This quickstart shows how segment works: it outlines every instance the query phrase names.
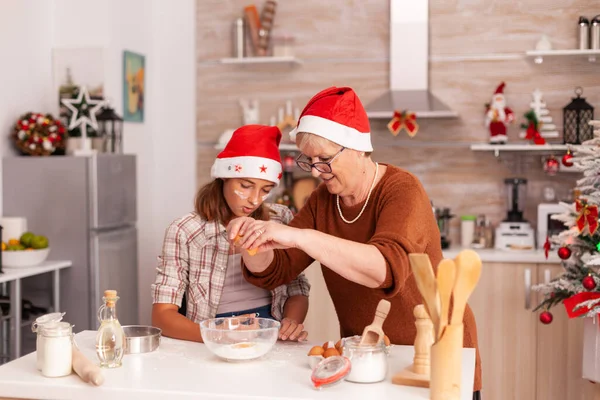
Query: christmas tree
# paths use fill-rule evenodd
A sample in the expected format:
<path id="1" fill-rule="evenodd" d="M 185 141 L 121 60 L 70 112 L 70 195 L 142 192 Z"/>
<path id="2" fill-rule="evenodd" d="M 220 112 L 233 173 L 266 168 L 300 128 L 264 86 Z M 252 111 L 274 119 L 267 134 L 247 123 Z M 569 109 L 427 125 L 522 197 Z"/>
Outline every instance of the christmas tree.
<path id="1" fill-rule="evenodd" d="M 551 242 L 558 245 L 558 254 L 562 261 L 562 265 L 565 270 L 563 274 L 548 283 L 534 286 L 534 290 L 544 293 L 544 300 L 533 310 L 546 309 L 540 316 L 542 323 L 551 323 L 552 315 L 548 310 L 562 302 L 570 318 L 582 316 L 591 317 L 600 314 L 600 228 L 598 218 L 600 203 L 600 121 L 591 121 L 590 124 L 594 126 L 594 138 L 585 142 L 575 150 L 572 160 L 575 168 L 583 173 L 583 177 L 577 181 L 575 202 L 571 204 L 560 202 L 565 209 L 563 213 L 555 215 L 551 218 L 562 221 L 566 228 L 563 232 L 549 239 L 544 246 L 547 256 Z"/>

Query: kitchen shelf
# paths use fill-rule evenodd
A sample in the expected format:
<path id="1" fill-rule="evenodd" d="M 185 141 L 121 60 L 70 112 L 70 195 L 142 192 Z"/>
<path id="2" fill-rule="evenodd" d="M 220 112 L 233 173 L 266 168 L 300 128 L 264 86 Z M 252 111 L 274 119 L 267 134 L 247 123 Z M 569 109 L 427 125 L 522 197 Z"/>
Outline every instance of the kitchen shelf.
<path id="1" fill-rule="evenodd" d="M 587 57 L 589 62 L 595 62 L 598 56 L 600 58 L 600 50 L 588 50 L 571 49 L 567 50 L 536 50 L 526 51 L 526 57 L 533 58 L 535 63 L 539 64 L 543 63 L 544 57 Z"/>
<path id="2" fill-rule="evenodd" d="M 239 65 L 268 64 L 283 64 L 298 65 L 303 64 L 301 60 L 295 57 L 291 56 L 273 57 L 275 56 L 266 56 L 262 57 L 254 57 L 232 58 L 223 58 L 218 61 L 222 64 Z"/>
<path id="3" fill-rule="evenodd" d="M 470 149 L 473 151 L 493 151 L 496 157 L 498 157 L 500 152 L 535 152 L 550 153 L 558 151 L 565 151 L 570 148 L 573 152 L 579 145 L 553 144 L 536 145 L 530 144 L 496 144 L 480 143 L 478 144 L 471 144 Z"/>

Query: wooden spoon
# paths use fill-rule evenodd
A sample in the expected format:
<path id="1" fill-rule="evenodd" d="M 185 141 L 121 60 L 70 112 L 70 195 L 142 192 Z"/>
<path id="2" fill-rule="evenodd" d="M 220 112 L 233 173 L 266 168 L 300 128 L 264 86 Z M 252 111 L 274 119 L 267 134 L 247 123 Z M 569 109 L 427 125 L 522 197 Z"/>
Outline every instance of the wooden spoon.
<path id="1" fill-rule="evenodd" d="M 413 253 L 409 255 L 409 259 L 413 273 L 419 290 L 425 302 L 425 305 L 427 309 L 434 326 L 435 332 L 439 331 L 440 300 L 438 295 L 435 275 L 428 255 L 421 253 Z"/>
<path id="2" fill-rule="evenodd" d="M 360 343 L 361 346 L 366 345 L 376 345 L 379 341 L 384 339 L 384 333 L 382 329 L 382 326 L 389 312 L 391 305 L 389 301 L 382 299 L 379 303 L 376 310 L 374 319 L 372 324 L 369 325 L 364 328 Z"/>
<path id="3" fill-rule="evenodd" d="M 455 257 L 456 271 L 456 282 L 453 291 L 453 310 L 451 318 L 451 324 L 458 324 L 462 323 L 464 312 L 468 299 L 475 288 L 480 278 L 482 264 L 479 256 L 474 250 L 463 250 Z"/>
<path id="4" fill-rule="evenodd" d="M 444 329 L 448 323 L 450 301 L 456 278 L 456 268 L 454 260 L 450 259 L 444 259 L 438 264 L 437 275 L 437 287 L 441 303 L 439 329 L 437 333 L 438 339 L 442 336 Z"/>

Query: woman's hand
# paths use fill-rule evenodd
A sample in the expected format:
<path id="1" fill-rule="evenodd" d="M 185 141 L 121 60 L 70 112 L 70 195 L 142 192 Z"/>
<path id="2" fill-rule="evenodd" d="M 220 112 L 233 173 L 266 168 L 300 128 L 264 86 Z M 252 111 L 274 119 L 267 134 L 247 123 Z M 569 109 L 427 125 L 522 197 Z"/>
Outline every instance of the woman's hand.
<path id="1" fill-rule="evenodd" d="M 279 334 L 279 340 L 300 341 L 305 341 L 308 335 L 308 333 L 302 329 L 304 329 L 304 325 L 295 321 L 295 320 L 288 318 L 283 318 L 280 329 Z"/>
<path id="2" fill-rule="evenodd" d="M 300 230 L 289 226 L 270 221 L 263 221 L 257 220 L 247 217 L 240 217 L 231 221 L 227 228 L 229 238 L 232 240 L 239 236 L 239 239 L 234 243 L 238 246 L 246 250 L 253 249 L 260 251 L 296 247 L 297 239 Z"/>

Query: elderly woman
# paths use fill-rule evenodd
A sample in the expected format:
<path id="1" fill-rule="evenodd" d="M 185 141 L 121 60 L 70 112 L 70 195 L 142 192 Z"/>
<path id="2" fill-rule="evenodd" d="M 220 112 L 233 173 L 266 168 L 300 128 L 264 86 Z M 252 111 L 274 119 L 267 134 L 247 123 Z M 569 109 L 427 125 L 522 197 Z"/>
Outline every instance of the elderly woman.
<path id="1" fill-rule="evenodd" d="M 374 162 L 370 156 L 372 149 L 369 122 L 361 102 L 352 89 L 331 87 L 315 95 L 303 110 L 296 129 L 296 143 L 302 153 L 297 160 L 298 166 L 323 181 L 288 226 L 244 217 L 232 220 L 227 227 L 229 239 L 233 240 L 240 234 L 239 246 L 246 249 L 259 249 L 255 256 L 243 252 L 244 274 L 250 283 L 269 289 L 291 281 L 314 261 L 319 262 L 339 319 L 342 337 L 361 334 L 365 326 L 372 322 L 373 314 L 380 299 L 385 298 L 391 302 L 391 309 L 383 328 L 393 344 L 413 345 L 416 333 L 412 308 L 423 302 L 407 259 L 409 253 L 427 253 L 434 266 L 442 260 L 440 235 L 427 194 L 418 179 L 408 172 L 392 165 Z M 472 311 L 467 307 L 464 318 L 464 347 L 477 347 L 476 325 Z M 477 350 L 474 398 L 478 398 L 481 385 L 481 371 L 479 355 Z"/>

